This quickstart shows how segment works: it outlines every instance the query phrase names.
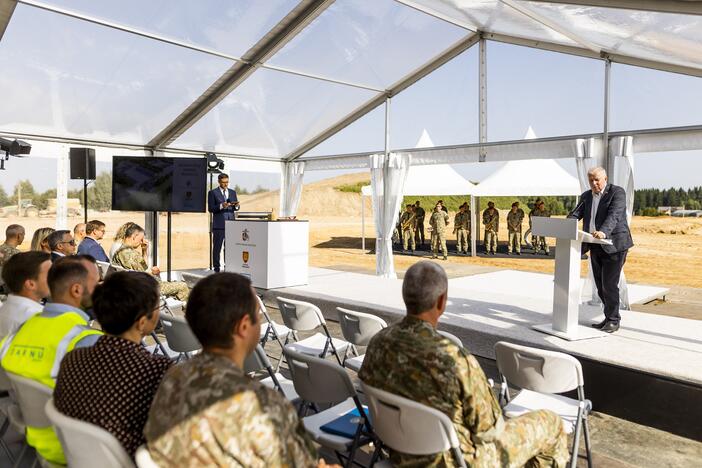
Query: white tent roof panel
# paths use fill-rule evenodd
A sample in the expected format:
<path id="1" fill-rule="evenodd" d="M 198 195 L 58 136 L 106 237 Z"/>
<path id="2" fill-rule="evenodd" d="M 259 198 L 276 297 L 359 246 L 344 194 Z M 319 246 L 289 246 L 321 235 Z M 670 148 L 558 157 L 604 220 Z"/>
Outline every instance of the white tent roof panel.
<path id="1" fill-rule="evenodd" d="M 581 194 L 579 181 L 565 170 L 555 161 L 555 160 L 540 159 L 536 160 L 521 160 L 508 162 L 477 185 L 473 193 L 477 196 L 558 196 L 577 195 Z"/>
<path id="2" fill-rule="evenodd" d="M 471 195 L 476 186 L 462 176 L 454 169 L 450 165 L 444 164 L 436 164 L 438 165 L 414 166 L 410 166 L 403 190 L 403 195 L 420 196 L 449 195 Z M 362 195 L 367 196 L 372 196 L 371 185 L 362 186 Z"/>

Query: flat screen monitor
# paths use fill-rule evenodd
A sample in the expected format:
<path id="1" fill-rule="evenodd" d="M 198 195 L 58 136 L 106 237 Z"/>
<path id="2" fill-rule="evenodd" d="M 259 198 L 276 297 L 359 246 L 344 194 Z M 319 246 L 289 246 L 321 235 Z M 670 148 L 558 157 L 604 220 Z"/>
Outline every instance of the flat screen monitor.
<path id="1" fill-rule="evenodd" d="M 206 181 L 207 173 L 206 158 L 135 157 L 113 156 L 112 209 L 126 211 L 205 212 L 206 194 L 207 188 Z"/>

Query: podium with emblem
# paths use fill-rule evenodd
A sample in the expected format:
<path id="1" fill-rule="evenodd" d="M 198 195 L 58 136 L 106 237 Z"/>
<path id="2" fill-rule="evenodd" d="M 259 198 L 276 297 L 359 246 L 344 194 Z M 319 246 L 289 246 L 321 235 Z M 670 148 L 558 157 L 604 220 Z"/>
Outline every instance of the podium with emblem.
<path id="1" fill-rule="evenodd" d="M 269 289 L 304 285 L 308 283 L 309 221 L 295 220 L 278 220 L 274 221 L 249 219 L 225 221 L 225 262 L 224 271 L 237 273 L 250 278 L 254 287 Z"/>

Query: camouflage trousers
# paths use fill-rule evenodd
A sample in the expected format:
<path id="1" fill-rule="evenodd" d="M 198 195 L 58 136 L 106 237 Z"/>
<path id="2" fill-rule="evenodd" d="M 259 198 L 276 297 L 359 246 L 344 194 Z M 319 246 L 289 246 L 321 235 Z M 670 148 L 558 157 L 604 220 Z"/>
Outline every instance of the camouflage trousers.
<path id="1" fill-rule="evenodd" d="M 169 297 L 173 297 L 181 301 L 186 302 L 190 292 L 188 287 L 185 282 L 174 281 L 170 282 L 164 281 L 160 283 L 160 291 L 161 295 L 164 295 Z"/>
<path id="2" fill-rule="evenodd" d="M 411 250 L 415 250 L 415 238 L 414 234 L 415 234 L 414 230 L 410 229 L 405 229 L 402 233 L 403 247 L 404 251 L 408 249 L 408 243 L 411 249 Z"/>
<path id="3" fill-rule="evenodd" d="M 549 247 L 546 242 L 546 237 L 542 236 L 532 236 L 532 245 L 535 252 L 537 252 L 541 250 L 544 250 L 547 255 L 549 252 Z"/>
<path id="4" fill-rule="evenodd" d="M 486 230 L 484 237 L 484 244 L 486 252 L 496 252 L 497 248 L 498 240 L 497 232 L 491 231 Z"/>
<path id="5" fill-rule="evenodd" d="M 521 231 L 509 231 L 508 236 L 508 250 L 510 253 L 515 252 L 521 252 L 521 240 L 522 238 Z"/>
<path id="6" fill-rule="evenodd" d="M 433 256 L 437 256 L 436 255 L 440 247 L 444 257 L 448 255 L 446 243 L 446 238 L 444 233 L 440 233 L 432 232 L 431 237 L 431 241 Z"/>
<path id="7" fill-rule="evenodd" d="M 467 253 L 469 248 L 470 240 L 470 231 L 467 229 L 458 229 L 456 233 L 457 235 L 457 252 Z"/>
<path id="8" fill-rule="evenodd" d="M 477 444 L 474 459 L 466 459 L 468 466 L 484 468 L 505 467 L 514 468 L 524 466 L 528 468 L 558 468 L 566 466 L 570 456 L 568 450 L 567 439 L 561 418 L 555 413 L 545 410 L 539 410 L 506 420 L 504 429 L 494 442 Z"/>

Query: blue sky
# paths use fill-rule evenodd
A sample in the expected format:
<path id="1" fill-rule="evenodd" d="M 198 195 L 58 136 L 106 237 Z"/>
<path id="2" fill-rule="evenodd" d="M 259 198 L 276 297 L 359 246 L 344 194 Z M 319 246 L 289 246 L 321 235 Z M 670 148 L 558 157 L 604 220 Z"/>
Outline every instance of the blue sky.
<path id="1" fill-rule="evenodd" d="M 0 47 L 0 60 L 22 57 L 21 65 L 0 76 L 0 87 L 11 90 L 0 113 L 0 130 L 33 125 L 63 124 L 70 130 L 115 137 L 152 135 L 175 116 L 230 64 L 222 59 L 210 57 L 73 20 L 19 5 Z M 491 141 L 520 139 L 530 125 L 538 137 L 600 132 L 603 126 L 603 62 L 499 43 L 488 42 L 488 134 Z M 429 41 L 417 33 L 427 28 L 425 15 L 395 11 L 406 7 L 384 0 L 373 13 L 357 7 L 363 2 L 337 2 L 325 18 L 274 57 L 271 63 L 384 87 L 458 36 L 453 26 L 434 28 Z M 339 85 L 293 89 L 286 87 L 295 82 L 268 70 L 247 89 L 226 99 L 219 110 L 194 126 L 187 140 L 198 142 L 225 140 L 228 144 L 270 138 L 271 148 L 286 149 L 313 133 L 354 102 L 354 94 Z M 425 128 L 436 146 L 476 142 L 478 138 L 478 61 L 477 45 L 392 99 L 391 109 L 391 148 L 413 147 Z M 166 18 L 159 18 L 163 4 L 153 0 L 145 10 L 141 1 L 128 0 L 115 10 L 106 2 L 52 0 L 56 4 L 105 17 L 239 55 L 258 34 L 276 22 L 295 2 L 283 0 L 265 6 L 252 0 L 236 2 L 241 9 L 226 10 L 206 32 L 197 26 L 223 7 L 214 0 L 198 3 L 198 8 L 179 0 Z M 612 68 L 611 131 L 702 124 L 702 79 L 616 64 Z M 636 187 L 688 187 L 702 184 L 702 150 L 640 155 L 636 160 Z M 310 152 L 314 155 L 381 150 L 384 136 L 384 111 L 380 107 Z M 56 162 L 34 152 L 29 159 L 12 158 L 0 174 L 0 183 L 8 192 L 20 178 L 31 178 L 39 191 L 55 186 Z M 251 189 L 257 186 L 278 187 L 278 177 L 268 174 L 236 174 L 233 181 Z M 495 164 L 457 165 L 457 169 L 472 180 L 480 180 L 494 170 Z M 369 29 L 355 39 L 379 42 L 344 49 L 344 38 L 357 33 L 360 26 Z M 257 107 L 270 111 L 269 115 L 240 111 L 245 97 Z M 306 176 L 307 182 L 334 175 L 339 171 L 310 171 Z M 356 16 L 347 29 L 334 28 L 338 15 Z M 40 21 L 28 31 L 13 31 L 13 27 L 30 20 Z M 388 35 L 384 22 L 397 18 L 397 33 Z M 115 63 L 100 45 L 108 44 L 120 59 Z M 287 141 L 270 135 L 270 128 L 290 137 Z M 296 91 L 314 99 L 306 106 Z M 65 20 L 76 29 L 66 33 Z M 278 86 L 267 95 L 265 86 Z M 110 168 L 105 162 L 97 170 Z"/>

